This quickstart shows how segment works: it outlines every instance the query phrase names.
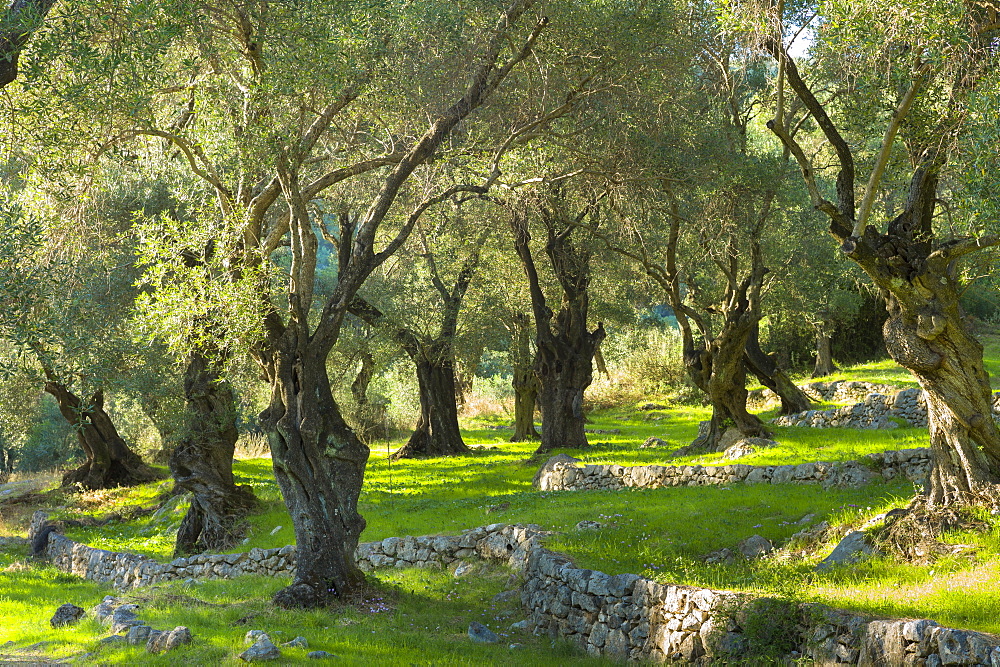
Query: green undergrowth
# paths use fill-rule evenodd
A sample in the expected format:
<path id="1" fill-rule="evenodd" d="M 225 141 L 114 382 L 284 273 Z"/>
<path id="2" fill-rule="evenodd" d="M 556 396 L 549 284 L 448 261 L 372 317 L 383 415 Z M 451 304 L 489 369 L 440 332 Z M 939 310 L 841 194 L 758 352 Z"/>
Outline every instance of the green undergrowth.
<path id="1" fill-rule="evenodd" d="M 532 458 L 537 442 L 511 443 L 502 418 L 466 422 L 463 433 L 473 452 L 469 456 L 389 462 L 387 455 L 402 442 L 374 444 L 359 505 L 368 523 L 362 541 L 405 535 L 448 534 L 491 523 L 533 523 L 553 532 L 546 546 L 569 555 L 580 566 L 613 574 L 631 572 L 661 581 L 759 593 L 895 617 L 927 617 L 948 625 L 1000 633 L 1000 609 L 994 591 L 1000 582 L 1000 540 L 996 517 L 982 517 L 992 528 L 983 534 L 951 534 L 948 541 L 969 545 L 964 554 L 927 564 L 904 564 L 885 557 L 817 573 L 814 566 L 835 547 L 836 538 L 805 552 L 794 545 L 775 558 L 708 565 L 703 556 L 757 534 L 784 545 L 794 533 L 822 521 L 856 529 L 872 516 L 906 504 L 916 491 L 909 482 L 876 483 L 859 489 L 824 489 L 817 485 L 688 487 L 610 492 L 537 492 L 530 482 L 542 460 Z M 266 629 L 283 641 L 304 634 L 313 649 L 326 650 L 353 664 L 541 664 L 587 662 L 584 656 L 546 638 L 510 637 L 493 647 L 473 646 L 464 635 L 470 620 L 479 620 L 502 632 L 517 619 L 516 603 L 491 609 L 491 596 L 512 585 L 502 570 L 483 569 L 475 577 L 457 578 L 443 571 L 380 571 L 373 593 L 386 607 L 357 605 L 320 612 L 287 612 L 274 609 L 268 598 L 285 581 L 248 577 L 224 582 L 174 583 L 134 593 L 146 599 L 142 617 L 158 629 L 187 624 L 195 634 L 196 644 L 162 659 L 163 663 L 234 664 L 247 629 Z M 52 642 L 36 650 L 50 658 L 96 650 L 94 662 L 159 664 L 135 649 L 96 646 L 100 629 L 86 623 L 69 630 L 50 631 L 46 620 L 63 601 L 90 607 L 110 590 L 24 561 L 23 553 L 7 553 L 0 562 L 0 644 L 11 639 L 20 649 L 38 642 Z M 122 513 L 125 518 L 100 526 L 70 528 L 69 536 L 103 549 L 134 551 L 165 561 L 171 558 L 175 530 L 186 508 L 182 497 L 168 498 L 169 482 L 157 482 L 130 489 L 83 493 L 54 490 L 36 497 L 37 504 L 68 520 Z M 719 454 L 675 458 L 672 452 L 694 439 L 700 421 L 710 418 L 708 408 L 638 404 L 590 414 L 590 446 L 562 451 L 590 463 L 633 465 L 724 464 Z M 757 465 L 853 460 L 873 452 L 927 446 L 927 429 L 901 428 L 884 431 L 775 427 L 777 445 L 737 461 Z M 278 547 L 294 543 L 294 535 L 267 458 L 235 462 L 236 482 L 252 486 L 262 510 L 247 519 L 247 540 L 232 551 Z M 907 385 L 908 380 L 887 361 L 846 370 L 843 378 Z M 988 367 L 1000 372 L 1000 337 L 986 341 Z M 668 442 L 666 447 L 644 449 L 639 446 L 652 435 Z M 24 524 L 14 527 L 5 511 L 5 532 L 23 532 Z M 601 522 L 598 530 L 577 529 L 583 520 Z M 287 651 L 289 662 L 304 659 L 305 652 Z M 130 519 L 133 509 L 160 508 Z M 528 645 L 511 653 L 509 642 Z"/>
<path id="2" fill-rule="evenodd" d="M 90 618 L 71 628 L 52 630 L 47 622 L 59 600 L 89 608 L 114 591 L 38 566 L 16 579 L 18 583 L 0 597 L 0 644 L 10 641 L 15 645 L 0 649 L 9 659 L 43 650 L 50 657 L 85 656 L 85 664 L 200 665 L 244 665 L 237 655 L 245 649 L 244 637 L 249 630 L 265 630 L 277 645 L 303 635 L 309 648 L 282 648 L 281 664 L 312 664 L 306 653 L 319 649 L 336 655 L 338 664 L 365 665 L 507 665 L 602 664 L 565 643 L 512 631 L 509 625 L 524 618 L 517 598 L 494 602 L 493 597 L 518 585 L 508 570 L 477 563 L 475 571 L 458 579 L 446 570 L 388 570 L 370 579 L 365 591 L 350 603 L 328 609 L 288 611 L 276 608 L 269 600 L 275 591 L 289 583 L 288 579 L 247 576 L 225 581 L 174 582 L 126 593 L 126 601 L 139 604 L 139 617 L 156 629 L 171 629 L 182 624 L 190 629 L 195 641 L 161 656 L 151 656 L 141 647 L 100 645 L 108 631 Z M 465 634 L 471 621 L 479 621 L 501 636 L 501 642 L 491 645 L 472 643 Z M 50 643 L 29 649 L 40 642 Z"/>

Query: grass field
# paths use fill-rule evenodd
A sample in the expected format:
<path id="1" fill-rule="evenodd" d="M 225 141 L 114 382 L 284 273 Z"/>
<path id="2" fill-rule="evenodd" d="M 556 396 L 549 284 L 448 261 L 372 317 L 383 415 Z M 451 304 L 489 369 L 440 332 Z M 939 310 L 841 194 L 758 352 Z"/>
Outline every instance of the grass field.
<path id="1" fill-rule="evenodd" d="M 889 616 L 930 617 L 943 624 L 1000 633 L 1000 598 L 992 593 L 1000 581 L 1000 521 L 984 516 L 990 527 L 985 533 L 948 536 L 951 541 L 973 545 L 972 554 L 923 565 L 900 564 L 885 558 L 819 573 L 813 567 L 835 544 L 801 558 L 789 553 L 759 561 L 706 565 L 701 557 L 756 533 L 780 544 L 804 526 L 825 520 L 834 525 L 858 526 L 873 515 L 906 504 L 915 492 L 910 483 L 875 484 L 859 489 L 824 489 L 813 485 L 693 487 L 607 492 L 537 492 L 530 485 L 539 462 L 528 462 L 534 443 L 506 443 L 507 431 L 490 428 L 496 420 L 465 423 L 464 435 L 475 452 L 468 457 L 390 462 L 385 454 L 400 443 L 378 443 L 373 449 L 359 506 L 368 523 L 363 541 L 393 536 L 450 533 L 490 523 L 535 523 L 556 532 L 547 546 L 570 555 L 579 565 L 613 574 L 631 572 L 664 581 L 785 596 Z M 572 646 L 508 631 L 510 623 L 524 618 L 515 602 L 494 603 L 493 596 L 516 585 L 509 572 L 481 564 L 475 576 L 456 578 L 446 571 L 379 571 L 366 595 L 338 609 L 294 613 L 273 608 L 268 596 L 287 581 L 249 577 L 223 582 L 173 583 L 133 592 L 144 608 L 140 616 L 155 627 L 189 626 L 196 643 L 164 658 L 152 659 L 134 649 L 99 645 L 103 630 L 89 620 L 69 630 L 51 630 L 46 622 L 59 603 L 70 602 L 89 608 L 112 590 L 26 561 L 23 548 L 0 553 L 0 653 L 43 660 L 90 652 L 93 664 L 236 664 L 245 631 L 264 628 L 284 640 L 303 634 L 313 649 L 329 650 L 349 664 L 597 664 Z M 628 464 L 717 463 L 719 455 L 672 459 L 670 451 L 690 441 L 708 410 L 688 406 L 649 411 L 629 406 L 594 414 L 588 428 L 621 432 L 593 435 L 589 448 L 565 451 L 588 462 Z M 851 460 L 870 452 L 927 446 L 926 429 L 902 428 L 884 432 L 837 429 L 776 428 L 779 446 L 740 461 L 756 464 Z M 38 505 L 64 516 L 99 515 L 131 507 L 156 505 L 169 481 L 134 488 L 85 493 L 53 491 L 30 505 L 0 505 L 0 534 L 23 533 L 28 511 Z M 176 501 L 145 518 L 69 532 L 72 538 L 109 550 L 128 550 L 166 560 L 171 557 L 174 530 L 185 508 Z M 251 485 L 265 507 L 250 519 L 248 541 L 237 550 L 281 546 L 294 542 L 290 523 L 266 458 L 235 462 L 238 482 Z M 842 378 L 904 383 L 889 362 L 844 370 Z M 472 645 L 463 633 L 475 619 L 508 636 L 497 646 Z M 1000 371 L 1000 345 L 994 337 L 986 345 L 991 374 Z M 654 435 L 675 446 L 640 450 L 639 444 Z M 578 531 L 574 526 L 585 518 L 606 524 L 600 531 Z M 306 662 L 304 649 L 288 649 L 285 663 Z M 510 503 L 504 511 L 487 511 L 501 502 Z"/>

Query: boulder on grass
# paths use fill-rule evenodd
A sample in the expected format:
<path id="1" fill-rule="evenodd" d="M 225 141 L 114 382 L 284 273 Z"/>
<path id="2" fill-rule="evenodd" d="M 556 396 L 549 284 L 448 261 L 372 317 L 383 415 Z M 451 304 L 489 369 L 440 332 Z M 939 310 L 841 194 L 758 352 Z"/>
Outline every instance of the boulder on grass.
<path id="1" fill-rule="evenodd" d="M 82 619 L 85 613 L 85 609 L 69 603 L 59 606 L 50 621 L 51 628 L 58 628 L 76 624 Z"/>
<path id="2" fill-rule="evenodd" d="M 146 646 L 147 652 L 155 654 L 165 652 L 173 649 L 181 645 L 191 643 L 192 637 L 190 630 L 184 626 L 177 626 L 173 630 L 160 632 L 155 630 L 150 632 L 148 638 Z"/>
<path id="3" fill-rule="evenodd" d="M 571 464 L 579 463 L 581 460 L 565 454 L 559 454 L 548 459 L 539 469 L 534 476 L 532 484 L 534 488 L 541 490 L 547 490 L 546 480 L 549 475 L 553 472 L 555 465 L 560 463 Z"/>
<path id="4" fill-rule="evenodd" d="M 485 626 L 477 622 L 474 621 L 469 624 L 468 635 L 474 642 L 481 643 L 497 643 L 500 637 Z"/>
<path id="5" fill-rule="evenodd" d="M 773 551 L 774 547 L 770 541 L 759 535 L 753 535 L 739 543 L 738 550 L 748 559 L 753 559 L 761 557 Z"/>
<path id="6" fill-rule="evenodd" d="M 816 569 L 820 572 L 836 565 L 855 563 L 875 553 L 873 548 L 867 541 L 864 531 L 853 531 L 847 535 L 840 541 L 831 554 L 817 565 Z"/>
<path id="7" fill-rule="evenodd" d="M 276 660 L 281 656 L 281 652 L 270 640 L 266 635 L 261 635 L 253 645 L 237 656 L 245 662 L 255 662 Z"/>

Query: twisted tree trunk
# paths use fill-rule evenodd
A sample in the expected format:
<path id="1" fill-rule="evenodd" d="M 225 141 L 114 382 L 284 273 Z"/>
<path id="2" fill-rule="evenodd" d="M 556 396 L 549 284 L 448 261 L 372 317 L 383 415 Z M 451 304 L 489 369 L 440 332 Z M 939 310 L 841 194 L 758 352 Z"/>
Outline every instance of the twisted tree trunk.
<path id="1" fill-rule="evenodd" d="M 691 448 L 709 451 L 720 451 L 722 438 L 730 428 L 735 428 L 745 437 L 770 437 L 771 433 L 758 418 L 747 410 L 745 351 L 748 339 L 757 322 L 757 316 L 747 307 L 737 307 L 727 313 L 723 328 L 700 357 L 701 364 L 707 364 L 709 372 L 705 381 L 705 367 L 698 368 L 696 377 L 703 383 L 713 409 L 709 429 L 691 444 Z"/>
<path id="2" fill-rule="evenodd" d="M 265 356 L 270 372 L 272 391 L 270 405 L 261 416 L 261 422 L 268 433 L 274 472 L 293 523 L 296 540 L 296 571 L 293 583 L 275 595 L 274 603 L 287 608 L 320 606 L 357 588 L 365 577 L 353 559 L 359 537 L 366 524 L 357 507 L 369 450 L 344 420 L 334 399 L 325 368 L 325 352 L 316 350 L 295 327 L 288 327 Z"/>
<path id="3" fill-rule="evenodd" d="M 177 488 L 193 494 L 189 509 L 178 530 L 175 546 L 175 555 L 228 549 L 243 536 L 245 516 L 259 505 L 250 487 L 236 485 L 231 471 L 237 438 L 235 398 L 231 386 L 220 375 L 217 362 L 198 352 L 192 354 L 185 373 L 184 390 L 187 403 L 187 424 L 186 433 L 170 456 L 169 465 Z"/>
<path id="4" fill-rule="evenodd" d="M 529 317 L 522 313 L 517 313 L 514 317 L 514 322 L 511 327 L 512 337 L 511 357 L 512 367 L 512 386 L 515 395 L 514 410 L 514 432 L 511 438 L 511 442 L 540 439 L 540 435 L 535 429 L 534 420 L 539 384 L 534 367 L 537 362 L 531 352 L 530 343 Z"/>
<path id="5" fill-rule="evenodd" d="M 880 233 L 866 218 L 897 130 L 920 89 L 927 83 L 928 65 L 920 66 L 889 122 L 883 141 L 882 161 L 875 168 L 858 213 L 856 209 L 854 154 L 832 119 L 802 79 L 793 59 L 789 58 L 778 36 L 765 44 L 786 75 L 790 87 L 809 110 L 838 156 L 837 203 L 827 200 L 819 190 L 808 157 L 777 118 L 767 125 L 796 157 L 814 206 L 829 217 L 831 234 L 840 241 L 842 251 L 868 274 L 885 298 L 889 316 L 883 327 L 888 351 L 895 361 L 910 370 L 926 393 L 933 466 L 926 501 L 930 507 L 981 501 L 985 495 L 998 503 L 1000 475 L 1000 431 L 992 417 L 991 394 L 980 345 L 969 329 L 958 299 L 960 292 L 958 262 L 966 255 L 1000 244 L 1000 236 L 967 237 L 941 241 L 935 238 L 933 222 L 940 171 L 947 161 L 946 139 L 955 129 L 947 115 L 937 128 L 932 128 L 928 145 L 912 147 L 915 166 L 903 211 Z M 975 80 L 973 72 L 983 51 L 974 49 L 962 56 L 950 103 L 958 103 Z M 974 43 L 991 38 L 990 30 L 974 34 Z M 974 8 L 968 17 L 972 26 L 983 19 Z"/>
<path id="6" fill-rule="evenodd" d="M 450 345 L 443 346 L 437 341 L 427 349 L 422 346 L 418 351 L 415 360 L 420 406 L 420 414 L 413 432 L 405 445 L 391 456 L 393 460 L 422 456 L 443 456 L 469 454 L 470 450 L 465 443 L 460 432 L 455 389 L 455 375 L 450 353 Z"/>
<path id="7" fill-rule="evenodd" d="M 816 357 L 814 369 L 811 378 L 825 377 L 839 371 L 839 369 L 833 362 L 832 355 L 830 329 L 825 323 L 816 327 Z"/>
<path id="8" fill-rule="evenodd" d="M 104 409 L 102 390 L 97 390 L 86 404 L 63 384 L 51 379 L 45 383 L 45 391 L 56 399 L 60 412 L 74 430 L 87 459 L 80 467 L 65 474 L 62 480 L 62 487 L 78 484 L 84 489 L 93 490 L 135 485 L 155 480 L 159 476 L 142 461 L 138 454 L 132 451 L 119 434 L 113 422 Z"/>
<path id="9" fill-rule="evenodd" d="M 785 415 L 795 414 L 811 409 L 812 403 L 805 394 L 777 364 L 772 356 L 765 354 L 759 345 L 759 326 L 756 322 L 747 338 L 745 349 L 745 360 L 747 368 L 754 374 L 763 385 L 779 396 L 781 403 L 780 414 Z"/>
<path id="10" fill-rule="evenodd" d="M 558 448 L 581 448 L 587 446 L 583 405 L 584 392 L 592 380 L 592 363 L 595 353 L 606 334 L 601 322 L 593 331 L 588 330 L 587 321 L 589 302 L 588 288 L 590 280 L 589 251 L 573 246 L 570 235 L 580 222 L 594 210 L 596 203 L 589 204 L 576 217 L 575 224 L 566 225 L 564 203 L 558 190 L 553 196 L 554 207 L 540 207 L 541 217 L 549 234 L 545 250 L 563 295 L 560 311 L 555 314 L 547 305 L 529 245 L 530 239 L 526 215 L 515 211 L 511 217 L 514 246 L 528 278 L 536 329 L 536 353 L 534 371 L 539 383 L 538 401 L 542 418 L 541 443 L 536 451 L 536 455 Z"/>

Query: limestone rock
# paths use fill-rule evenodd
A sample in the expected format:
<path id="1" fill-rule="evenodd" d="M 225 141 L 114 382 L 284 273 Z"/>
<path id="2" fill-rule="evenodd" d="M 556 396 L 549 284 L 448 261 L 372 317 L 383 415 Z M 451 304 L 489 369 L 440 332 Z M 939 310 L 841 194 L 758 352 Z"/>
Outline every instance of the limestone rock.
<path id="1" fill-rule="evenodd" d="M 748 559 L 752 559 L 761 557 L 773 551 L 774 547 L 772 543 L 764 537 L 757 535 L 753 535 L 739 543 L 738 550 Z"/>
<path id="2" fill-rule="evenodd" d="M 651 436 L 639 447 L 642 448 L 649 448 L 664 447 L 668 447 L 671 445 L 665 440 L 657 437 Z"/>
<path id="3" fill-rule="evenodd" d="M 532 627 L 532 623 L 527 619 L 510 624 L 510 629 L 518 632 L 529 632 Z"/>
<path id="4" fill-rule="evenodd" d="M 76 624 L 82 619 L 86 611 L 82 608 L 72 604 L 68 603 L 59 606 L 50 620 L 50 626 L 53 628 L 58 628 Z"/>
<path id="5" fill-rule="evenodd" d="M 153 631 L 151 627 L 147 625 L 136 625 L 129 628 L 126 636 L 126 640 L 129 645 L 143 646 L 148 643 L 149 636 Z"/>
<path id="6" fill-rule="evenodd" d="M 824 488 L 838 487 L 853 488 L 857 488 L 865 485 L 871 482 L 874 477 L 874 473 L 871 470 L 856 462 L 851 461 L 838 464 L 833 467 L 823 484 Z"/>
<path id="7" fill-rule="evenodd" d="M 534 476 L 532 484 L 534 488 L 541 490 L 547 490 L 545 484 L 547 476 L 553 471 L 555 465 L 559 463 L 572 464 L 579 463 L 581 460 L 565 454 L 559 454 L 548 459 L 539 469 Z"/>
<path id="8" fill-rule="evenodd" d="M 727 548 L 723 548 L 719 550 L 711 552 L 704 557 L 704 561 L 706 564 L 729 563 L 733 561 L 733 552 Z"/>
<path id="9" fill-rule="evenodd" d="M 478 643 L 495 643 L 499 642 L 499 637 L 487 627 L 475 621 L 470 623 L 468 630 L 468 636 L 474 641 Z"/>
<path id="10" fill-rule="evenodd" d="M 725 449 L 723 453 L 723 458 L 732 460 L 744 457 L 754 453 L 758 450 L 776 446 L 778 443 L 770 439 L 757 437 L 748 437 L 746 438 L 741 438 Z"/>
<path id="11" fill-rule="evenodd" d="M 117 600 L 112 596 L 105 596 L 101 603 L 95 606 L 92 610 L 96 619 L 103 624 L 109 624 L 117 604 Z"/>
<path id="12" fill-rule="evenodd" d="M 165 652 L 173 649 L 183 644 L 188 644 L 193 640 L 189 629 L 184 626 L 177 626 L 173 630 L 161 632 L 155 631 L 150 632 L 146 646 L 147 652 L 155 654 Z"/>
<path id="13" fill-rule="evenodd" d="M 598 530 L 603 528 L 603 524 L 599 522 L 588 520 L 584 520 L 576 524 L 576 530 Z"/>
<path id="14" fill-rule="evenodd" d="M 283 644 L 284 647 L 293 648 L 308 648 L 308 640 L 304 637 L 298 636 L 290 641 Z"/>
<path id="15" fill-rule="evenodd" d="M 271 641 L 266 635 L 261 635 L 252 646 L 237 656 L 245 662 L 255 662 L 275 660 L 281 656 L 281 652 Z"/>
<path id="16" fill-rule="evenodd" d="M 136 614 L 138 606 L 134 604 L 126 604 L 120 606 L 115 609 L 111 616 L 111 630 L 112 634 L 119 634 L 126 631 L 133 626 L 144 624 L 138 618 Z"/>
<path id="17" fill-rule="evenodd" d="M 244 644 L 249 645 L 256 643 L 259 639 L 264 638 L 269 639 L 269 637 L 265 631 L 259 630 L 250 630 L 245 634 L 244 639 Z"/>
<path id="18" fill-rule="evenodd" d="M 716 450 L 719 451 L 724 451 L 733 446 L 744 437 L 740 430 L 734 427 L 729 427 L 722 435 L 719 440 Z"/>
<path id="19" fill-rule="evenodd" d="M 852 531 L 840 541 L 831 554 L 817 565 L 816 569 L 820 571 L 825 570 L 835 565 L 854 563 L 874 553 L 873 548 L 868 544 L 864 531 Z"/>
<path id="20" fill-rule="evenodd" d="M 307 653 L 307 658 L 314 659 L 323 659 L 336 658 L 337 656 L 326 651 L 318 650 Z"/>
<path id="21" fill-rule="evenodd" d="M 474 572 L 476 568 L 474 564 L 470 562 L 463 562 L 458 565 L 453 573 L 455 577 L 460 577 L 465 576 Z"/>

